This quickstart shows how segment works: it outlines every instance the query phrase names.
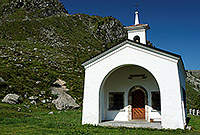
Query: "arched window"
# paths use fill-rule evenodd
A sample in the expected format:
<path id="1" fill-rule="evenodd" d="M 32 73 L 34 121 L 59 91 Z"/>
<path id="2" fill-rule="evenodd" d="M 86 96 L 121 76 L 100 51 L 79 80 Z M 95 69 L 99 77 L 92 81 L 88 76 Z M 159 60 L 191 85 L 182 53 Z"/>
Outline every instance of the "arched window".
<path id="1" fill-rule="evenodd" d="M 140 37 L 139 36 L 135 36 L 134 39 L 134 41 L 140 43 Z"/>

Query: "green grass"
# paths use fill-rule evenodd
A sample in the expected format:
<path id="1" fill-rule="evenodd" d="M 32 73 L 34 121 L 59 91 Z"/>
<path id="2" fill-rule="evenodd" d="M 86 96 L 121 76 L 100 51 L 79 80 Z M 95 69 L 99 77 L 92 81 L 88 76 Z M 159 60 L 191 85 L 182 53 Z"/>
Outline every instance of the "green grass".
<path id="1" fill-rule="evenodd" d="M 188 83 L 186 83 L 186 93 L 187 99 L 186 97 L 187 101 L 187 108 L 190 109 L 194 109 L 192 108 L 199 109 L 200 109 L 200 101 L 199 103 L 200 99 L 200 92 L 197 91 L 193 89 L 196 88 Z"/>
<path id="2" fill-rule="evenodd" d="M 141 135 L 166 135 L 170 134 L 174 135 L 179 134 L 200 134 L 200 117 L 190 116 L 191 118 L 189 125 L 193 127 L 195 131 L 177 130 L 158 130 L 154 129 L 132 128 L 126 128 L 122 127 L 120 128 L 108 127 L 104 127 L 88 125 L 81 125 L 81 114 L 82 114 L 80 110 L 72 111 L 74 110 L 64 111 L 60 112 L 56 110 L 50 110 L 40 106 L 31 106 L 30 108 L 26 108 L 22 105 L 8 105 L 0 102 L 0 134 L 5 135 L 20 135 L 24 134 L 31 135 L 38 134 L 43 135 L 48 134 L 57 134 L 76 135 L 97 134 L 102 135 L 100 134 L 113 135 L 120 135 L 125 134 L 136 135 L 140 134 Z M 18 107 L 22 108 L 21 112 L 18 112 Z M 55 113 L 51 115 L 48 114 L 51 111 Z M 31 112 L 28 111 L 31 110 Z"/>

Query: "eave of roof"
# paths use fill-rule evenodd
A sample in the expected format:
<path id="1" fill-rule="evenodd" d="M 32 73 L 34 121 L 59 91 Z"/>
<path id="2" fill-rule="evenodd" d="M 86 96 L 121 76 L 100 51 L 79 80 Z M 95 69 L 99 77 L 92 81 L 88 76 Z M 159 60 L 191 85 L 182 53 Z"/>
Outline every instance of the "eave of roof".
<path id="1" fill-rule="evenodd" d="M 126 26 L 126 28 L 131 27 L 144 26 L 148 25 L 146 24 L 136 24 L 138 25 L 134 25 Z"/>
<path id="2" fill-rule="evenodd" d="M 149 25 L 147 24 L 136 24 L 138 25 L 134 25 L 123 27 L 128 30 L 142 29 L 146 29 L 146 30 L 150 29 Z"/>

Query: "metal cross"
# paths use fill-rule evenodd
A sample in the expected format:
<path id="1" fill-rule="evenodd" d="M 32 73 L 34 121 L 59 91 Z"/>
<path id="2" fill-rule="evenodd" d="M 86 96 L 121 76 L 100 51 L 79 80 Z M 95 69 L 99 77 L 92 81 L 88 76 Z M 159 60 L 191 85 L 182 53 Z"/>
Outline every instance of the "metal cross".
<path id="1" fill-rule="evenodd" d="M 139 5 L 136 0 L 135 8 L 136 6 L 136 10 L 138 10 L 138 7 Z"/>

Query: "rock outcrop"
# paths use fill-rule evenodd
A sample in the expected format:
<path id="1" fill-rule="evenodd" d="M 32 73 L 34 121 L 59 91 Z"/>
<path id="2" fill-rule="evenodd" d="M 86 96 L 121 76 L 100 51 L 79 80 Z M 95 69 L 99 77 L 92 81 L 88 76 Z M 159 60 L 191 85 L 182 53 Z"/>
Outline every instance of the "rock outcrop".
<path id="1" fill-rule="evenodd" d="M 53 83 L 54 88 L 55 87 L 64 87 L 65 89 L 65 86 L 63 86 L 67 83 L 66 82 L 60 79 L 59 79 L 57 80 Z"/>
<path id="2" fill-rule="evenodd" d="M 122 39 L 127 36 L 126 30 L 123 27 L 120 21 L 114 18 L 115 17 L 108 16 L 110 17 L 105 17 L 97 22 L 94 21 L 96 21 L 98 17 L 92 17 L 85 15 L 79 14 L 73 15 L 74 18 L 78 18 L 85 26 L 90 33 L 91 33 L 97 38 L 105 42 L 105 43 L 112 42 L 117 40 Z"/>
<path id="3" fill-rule="evenodd" d="M 66 82 L 60 79 L 59 79 L 53 83 L 52 92 L 53 95 L 57 95 L 59 97 L 51 102 L 54 104 L 55 104 L 55 105 L 58 110 L 73 109 L 79 108 L 79 106 L 72 97 L 68 94 L 66 92 L 70 90 L 65 87 L 67 86 L 63 86 L 67 83 Z"/>
<path id="4" fill-rule="evenodd" d="M 16 94 L 8 94 L 3 98 L 2 102 L 4 102 L 10 104 L 17 104 L 19 101 L 20 96 Z"/>
<path id="5" fill-rule="evenodd" d="M 200 70 L 187 70 L 186 72 L 187 76 L 186 81 L 186 93 L 187 99 L 186 97 L 187 101 L 187 109 L 200 109 Z"/>
<path id="6" fill-rule="evenodd" d="M 1 11 L 4 15 L 8 14 L 12 14 L 16 12 L 20 9 L 22 8 L 26 11 L 26 15 L 28 15 L 30 17 L 38 17 L 42 18 L 51 16 L 56 15 L 59 13 L 67 13 L 68 15 L 68 12 L 64 7 L 62 3 L 58 0 L 13 0 L 9 2 L 1 7 Z"/>
<path id="7" fill-rule="evenodd" d="M 187 73 L 187 76 L 186 81 L 191 85 L 195 88 L 193 89 L 200 92 L 200 70 L 189 70 L 185 73 Z"/>

